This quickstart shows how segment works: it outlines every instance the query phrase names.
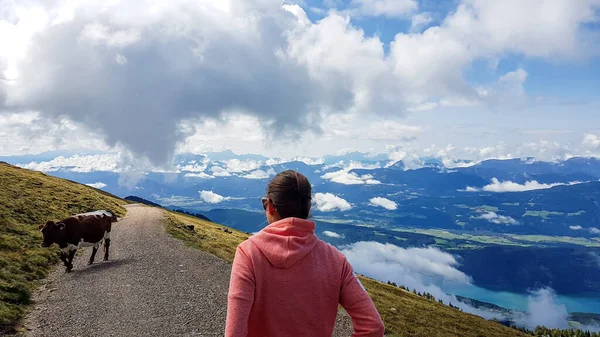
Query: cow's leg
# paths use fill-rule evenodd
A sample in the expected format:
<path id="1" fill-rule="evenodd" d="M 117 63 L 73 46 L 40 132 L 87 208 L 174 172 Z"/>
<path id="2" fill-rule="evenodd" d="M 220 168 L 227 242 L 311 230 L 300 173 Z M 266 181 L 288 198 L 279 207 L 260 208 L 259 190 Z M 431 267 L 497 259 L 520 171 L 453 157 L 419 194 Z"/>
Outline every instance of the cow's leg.
<path id="1" fill-rule="evenodd" d="M 109 256 L 110 238 L 105 238 L 104 241 L 104 261 L 108 261 L 109 257 Z"/>
<path id="2" fill-rule="evenodd" d="M 73 268 L 73 266 L 72 262 L 76 252 L 76 249 L 71 249 L 68 255 L 68 263 L 67 267 L 66 272 L 71 272 Z"/>
<path id="3" fill-rule="evenodd" d="M 60 259 L 64 264 L 65 267 L 69 266 L 68 265 L 68 259 L 67 261 L 68 254 L 61 250 L 60 253 Z"/>
<path id="4" fill-rule="evenodd" d="M 96 254 L 101 242 L 97 242 L 99 243 L 94 244 L 92 253 L 89 260 L 89 265 L 93 264 L 95 257 Z"/>

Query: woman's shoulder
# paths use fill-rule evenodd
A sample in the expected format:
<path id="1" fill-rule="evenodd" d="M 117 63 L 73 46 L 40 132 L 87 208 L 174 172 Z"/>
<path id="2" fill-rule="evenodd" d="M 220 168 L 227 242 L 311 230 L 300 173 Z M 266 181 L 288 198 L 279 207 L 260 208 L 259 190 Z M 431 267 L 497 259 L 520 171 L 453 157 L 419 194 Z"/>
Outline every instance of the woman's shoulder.
<path id="1" fill-rule="evenodd" d="M 330 244 L 324 241 L 319 239 L 316 245 L 315 244 L 315 249 L 319 250 L 321 254 L 326 254 L 333 258 L 340 260 L 345 260 L 345 257 L 337 248 Z"/>

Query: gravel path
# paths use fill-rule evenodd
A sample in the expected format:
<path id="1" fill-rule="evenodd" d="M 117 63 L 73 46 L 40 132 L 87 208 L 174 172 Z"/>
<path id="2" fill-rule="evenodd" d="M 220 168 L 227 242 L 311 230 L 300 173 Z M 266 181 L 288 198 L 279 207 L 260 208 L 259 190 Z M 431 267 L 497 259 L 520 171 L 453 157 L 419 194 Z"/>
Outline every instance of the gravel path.
<path id="1" fill-rule="evenodd" d="M 27 336 L 140 336 L 222 336 L 224 330 L 228 287 L 231 268 L 229 264 L 214 256 L 185 246 L 179 241 L 165 234 L 162 222 L 163 214 L 158 209 L 136 205 L 127 205 L 128 213 L 126 217 L 113 225 L 110 262 L 102 262 L 101 249 L 94 265 L 86 266 L 90 252 L 89 248 L 74 261 L 74 272 L 65 275 L 62 265 L 50 275 L 45 284 L 34 297 L 35 307 L 26 320 Z M 351 324 L 346 314 L 339 314 L 334 336 L 350 336 L 352 332 Z"/>

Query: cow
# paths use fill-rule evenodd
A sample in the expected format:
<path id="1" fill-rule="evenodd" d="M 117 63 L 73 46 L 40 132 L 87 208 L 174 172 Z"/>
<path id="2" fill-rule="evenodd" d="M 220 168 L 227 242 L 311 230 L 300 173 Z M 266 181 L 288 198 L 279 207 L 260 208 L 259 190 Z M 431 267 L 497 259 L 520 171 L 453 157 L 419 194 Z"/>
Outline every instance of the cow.
<path id="1" fill-rule="evenodd" d="M 39 227 L 43 235 L 42 247 L 49 247 L 56 242 L 60 249 L 60 257 L 66 268 L 67 273 L 71 272 L 73 267 L 72 262 L 77 248 L 93 246 L 92 254 L 89 260 L 89 265 L 93 264 L 95 256 L 100 245 L 104 242 L 104 261 L 108 261 L 109 255 L 111 224 L 117 219 L 113 212 L 101 210 L 98 211 L 74 215 L 57 222 L 49 221 L 44 225 L 40 225 Z"/>

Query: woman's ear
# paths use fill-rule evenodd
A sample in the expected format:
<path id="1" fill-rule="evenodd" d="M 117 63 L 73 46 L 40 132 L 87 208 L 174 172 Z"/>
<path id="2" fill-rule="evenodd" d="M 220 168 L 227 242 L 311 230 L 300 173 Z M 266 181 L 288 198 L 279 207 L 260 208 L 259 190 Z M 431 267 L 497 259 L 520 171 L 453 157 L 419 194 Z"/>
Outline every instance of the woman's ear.
<path id="1" fill-rule="evenodd" d="M 269 198 L 268 205 L 268 211 L 270 215 L 275 215 L 277 211 L 274 206 L 270 200 Z"/>

